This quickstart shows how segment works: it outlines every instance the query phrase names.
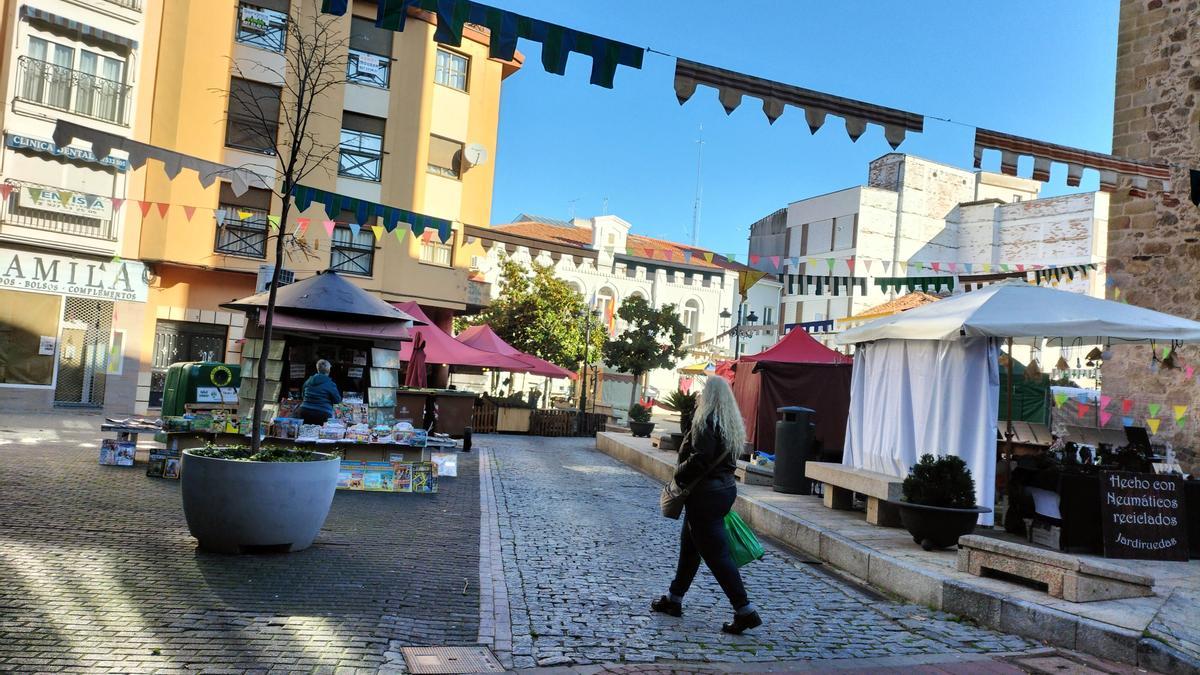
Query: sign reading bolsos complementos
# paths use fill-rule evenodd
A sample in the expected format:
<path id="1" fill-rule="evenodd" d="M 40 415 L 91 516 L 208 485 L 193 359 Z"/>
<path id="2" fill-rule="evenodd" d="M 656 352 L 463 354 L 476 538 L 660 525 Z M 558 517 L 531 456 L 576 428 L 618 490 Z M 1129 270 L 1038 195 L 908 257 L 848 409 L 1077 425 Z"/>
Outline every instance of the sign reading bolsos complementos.
<path id="1" fill-rule="evenodd" d="M 0 289 L 29 291 L 112 300 L 145 302 L 149 293 L 143 262 L 122 260 L 105 262 L 28 252 L 0 249 Z"/>
<path id="2" fill-rule="evenodd" d="M 73 160 L 99 164 L 123 172 L 128 170 L 128 160 L 109 155 L 103 159 L 99 159 L 89 150 L 71 147 L 61 148 L 51 141 L 17 134 L 5 133 L 5 144 L 10 148 L 26 150 Z"/>
<path id="3" fill-rule="evenodd" d="M 1188 556 L 1185 497 L 1183 483 L 1180 477 L 1128 472 L 1102 472 L 1100 494 L 1105 557 L 1186 561 Z"/>

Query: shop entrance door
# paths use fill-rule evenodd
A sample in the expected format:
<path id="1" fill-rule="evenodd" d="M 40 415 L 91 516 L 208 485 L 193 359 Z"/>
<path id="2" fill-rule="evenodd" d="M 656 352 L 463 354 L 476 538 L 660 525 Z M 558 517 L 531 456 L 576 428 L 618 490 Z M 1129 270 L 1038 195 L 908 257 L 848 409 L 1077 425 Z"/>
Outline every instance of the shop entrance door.
<path id="1" fill-rule="evenodd" d="M 104 402 L 108 348 L 112 325 L 113 304 L 108 301 L 70 297 L 65 299 L 61 337 L 58 353 L 55 405 L 101 407 Z"/>
<path id="2" fill-rule="evenodd" d="M 149 408 L 161 408 L 167 370 L 171 364 L 179 362 L 206 361 L 219 361 L 225 359 L 227 329 L 225 325 L 175 321 L 158 320 L 156 324 L 155 342 L 151 375 L 151 388 L 149 400 Z"/>

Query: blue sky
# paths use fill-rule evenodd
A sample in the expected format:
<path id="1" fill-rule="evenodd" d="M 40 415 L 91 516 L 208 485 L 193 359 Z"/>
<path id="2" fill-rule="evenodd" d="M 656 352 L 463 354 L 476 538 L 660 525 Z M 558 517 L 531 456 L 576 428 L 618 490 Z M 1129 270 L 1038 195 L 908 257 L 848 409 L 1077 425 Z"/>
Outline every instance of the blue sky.
<path id="1" fill-rule="evenodd" d="M 1090 150 L 1110 152 L 1118 0 L 888 1 L 745 0 L 736 3 L 705 0 L 491 0 L 496 6 L 674 55 L 817 90 Z M 590 58 L 572 54 L 564 78 L 543 71 L 538 44 L 520 41 L 527 65 L 503 84 L 492 223 L 508 222 L 521 211 L 560 218 L 601 214 L 606 197 L 609 211 L 631 222 L 635 232 L 685 242 L 690 238 L 696 184 L 697 136 L 702 123 L 704 140 L 700 245 L 721 253 L 745 254 L 749 224 L 792 201 L 864 183 L 868 161 L 891 150 L 874 125 L 855 143 L 851 143 L 839 118 L 830 117 L 816 136 L 810 135 L 801 110 L 789 107 L 775 125 L 768 124 L 757 99 L 748 98 L 728 117 L 711 89 L 702 86 L 683 107 L 677 103 L 673 89 L 674 58 L 648 53 L 642 71 L 620 67 L 612 90 L 589 85 Z M 971 167 L 973 129 L 926 118 L 924 133 L 910 135 L 898 150 L 967 168 Z M 1067 193 L 1062 168 L 1056 167 L 1043 195 Z M 1086 173 L 1083 188 L 1095 189 L 1096 178 Z"/>

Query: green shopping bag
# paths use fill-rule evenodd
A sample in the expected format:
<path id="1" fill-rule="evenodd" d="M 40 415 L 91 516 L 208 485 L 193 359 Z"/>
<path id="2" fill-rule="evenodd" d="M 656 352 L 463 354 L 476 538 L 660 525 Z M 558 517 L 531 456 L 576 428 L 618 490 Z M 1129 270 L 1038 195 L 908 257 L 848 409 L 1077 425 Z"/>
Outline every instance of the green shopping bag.
<path id="1" fill-rule="evenodd" d="M 733 560 L 737 566 L 741 567 L 764 556 L 764 549 L 752 531 L 734 511 L 730 511 L 724 518 L 724 523 Z"/>

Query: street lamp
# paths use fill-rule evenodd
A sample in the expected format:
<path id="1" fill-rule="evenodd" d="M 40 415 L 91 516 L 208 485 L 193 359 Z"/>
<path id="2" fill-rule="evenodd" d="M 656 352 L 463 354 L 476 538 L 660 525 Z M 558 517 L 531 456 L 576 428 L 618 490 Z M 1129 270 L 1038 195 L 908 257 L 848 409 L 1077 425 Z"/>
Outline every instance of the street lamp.
<path id="1" fill-rule="evenodd" d="M 742 313 L 745 305 L 740 303 L 738 313 L 737 322 L 732 330 L 735 336 L 735 361 L 740 357 L 740 344 L 743 331 L 742 324 L 743 318 Z M 755 324 L 759 318 L 752 309 L 744 318 L 746 322 L 751 325 Z M 732 316 L 727 309 L 723 309 L 719 316 L 723 319 L 728 319 Z"/>
<path id="2" fill-rule="evenodd" d="M 579 408 L 581 413 L 586 412 L 587 400 L 589 356 L 591 318 L 598 315 L 596 310 L 588 308 L 580 312 L 580 316 L 585 320 L 585 336 L 583 370 L 583 376 L 581 385 L 580 402 Z"/>

